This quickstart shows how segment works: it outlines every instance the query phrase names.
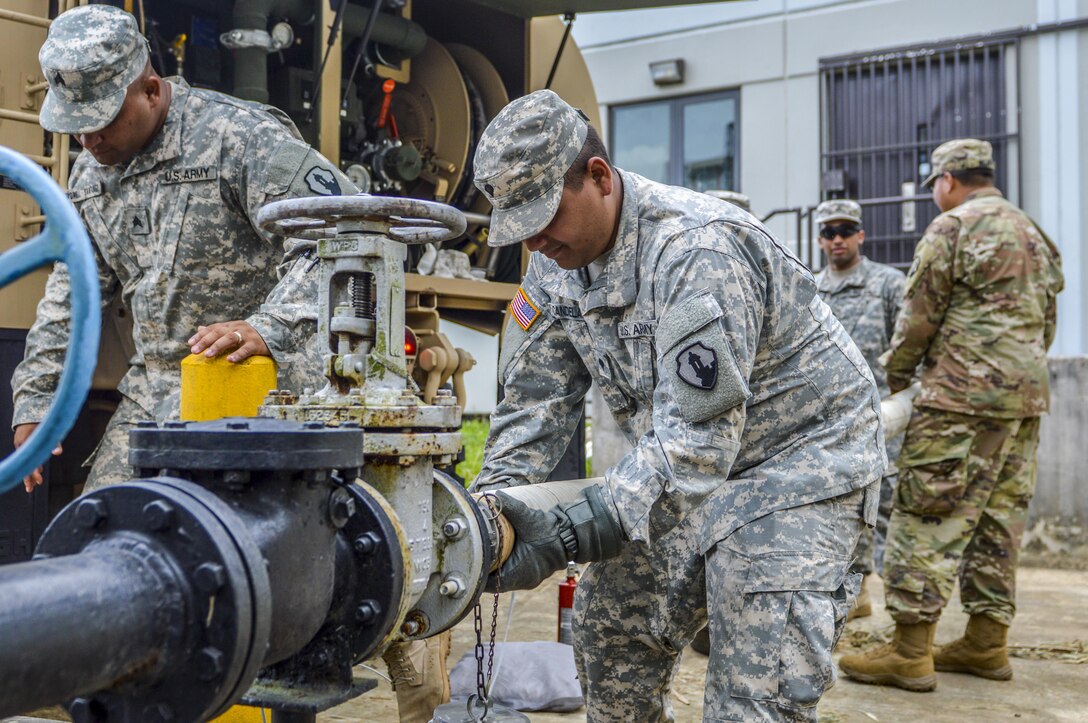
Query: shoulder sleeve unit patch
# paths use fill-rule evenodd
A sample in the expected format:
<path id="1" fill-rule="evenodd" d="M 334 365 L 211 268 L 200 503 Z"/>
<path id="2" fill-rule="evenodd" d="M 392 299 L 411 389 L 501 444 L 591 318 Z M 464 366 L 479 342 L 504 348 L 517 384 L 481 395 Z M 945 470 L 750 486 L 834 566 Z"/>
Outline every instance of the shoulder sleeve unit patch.
<path id="1" fill-rule="evenodd" d="M 539 317 L 541 313 L 539 308 L 530 299 L 522 287 L 519 287 L 508 307 L 510 313 L 524 331 L 528 331 L 533 324 Z"/>

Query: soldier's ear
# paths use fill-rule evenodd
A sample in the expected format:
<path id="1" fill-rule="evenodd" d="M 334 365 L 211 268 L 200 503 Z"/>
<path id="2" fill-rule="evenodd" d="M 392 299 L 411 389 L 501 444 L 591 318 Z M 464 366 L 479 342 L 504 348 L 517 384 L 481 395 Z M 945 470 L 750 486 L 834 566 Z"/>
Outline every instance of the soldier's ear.
<path id="1" fill-rule="evenodd" d="M 606 160 L 598 156 L 593 156 L 587 163 L 587 170 L 593 183 L 600 188 L 603 195 L 607 196 L 611 194 L 614 180 L 612 169 Z"/>

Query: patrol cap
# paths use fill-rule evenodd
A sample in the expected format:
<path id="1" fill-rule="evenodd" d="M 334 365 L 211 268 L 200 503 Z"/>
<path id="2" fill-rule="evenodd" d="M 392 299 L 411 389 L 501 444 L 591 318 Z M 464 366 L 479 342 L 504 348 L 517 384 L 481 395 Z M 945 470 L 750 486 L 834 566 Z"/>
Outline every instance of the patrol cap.
<path id="1" fill-rule="evenodd" d="M 703 193 L 718 199 L 729 202 L 747 211 L 751 211 L 751 206 L 749 197 L 742 193 L 726 190 L 708 190 Z"/>
<path id="2" fill-rule="evenodd" d="M 142 73 L 149 57 L 148 45 L 132 15 L 117 8 L 104 5 L 89 5 L 75 8 L 59 15 L 49 27 L 47 38 L 39 53 L 39 62 L 49 87 L 40 112 L 40 125 L 51 132 L 74 134 L 99 130 L 110 124 L 120 111 L 128 88 Z"/>
<path id="3" fill-rule="evenodd" d="M 834 199 L 822 202 L 817 207 L 814 214 L 814 219 L 817 224 L 823 224 L 835 221 L 847 221 L 862 226 L 862 208 L 856 201 L 848 199 Z"/>
<path id="4" fill-rule="evenodd" d="M 976 169 L 987 169 L 992 171 L 996 169 L 990 142 L 968 138 L 951 140 L 938 146 L 931 154 L 931 173 L 923 183 L 923 187 L 928 188 L 945 172 L 949 172 Z"/>
<path id="5" fill-rule="evenodd" d="M 474 181 L 493 206 L 488 243 L 492 246 L 512 245 L 533 237 L 549 224 L 558 209 L 564 186 L 564 175 L 579 154 L 586 139 L 588 124 L 584 114 L 572 107 L 551 90 L 540 90 L 512 101 L 490 123 L 480 138 L 474 158 Z"/>

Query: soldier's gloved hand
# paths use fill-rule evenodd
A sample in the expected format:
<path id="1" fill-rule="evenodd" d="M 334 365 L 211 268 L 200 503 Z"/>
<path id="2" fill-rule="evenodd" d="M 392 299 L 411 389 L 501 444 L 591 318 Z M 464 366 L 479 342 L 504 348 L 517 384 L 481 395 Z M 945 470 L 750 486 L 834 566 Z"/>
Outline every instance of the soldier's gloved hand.
<path id="1" fill-rule="evenodd" d="M 516 540 L 510 556 L 501 567 L 498 575 L 490 575 L 485 589 L 491 592 L 534 588 L 553 573 L 566 567 L 568 560 L 583 563 L 608 559 L 618 555 L 626 539 L 619 523 L 609 511 L 599 486 L 593 485 L 584 489 L 576 501 L 557 505 L 548 511 L 534 509 L 502 491 L 493 492 L 501 501 L 503 514 L 515 530 Z"/>

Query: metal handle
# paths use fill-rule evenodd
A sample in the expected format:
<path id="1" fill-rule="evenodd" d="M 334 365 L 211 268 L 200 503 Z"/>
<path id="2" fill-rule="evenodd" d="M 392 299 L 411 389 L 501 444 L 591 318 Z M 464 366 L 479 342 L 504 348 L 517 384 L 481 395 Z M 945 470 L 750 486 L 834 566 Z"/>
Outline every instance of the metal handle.
<path id="1" fill-rule="evenodd" d="M 467 224 L 464 216 L 458 209 L 439 203 L 407 198 L 376 196 L 362 194 L 351 196 L 325 196 L 298 198 L 272 202 L 261 208 L 258 214 L 258 223 L 264 230 L 284 236 L 317 240 L 332 238 L 341 233 L 357 233 L 378 234 L 406 244 L 436 243 L 456 238 L 464 234 Z"/>
<path id="2" fill-rule="evenodd" d="M 68 267 L 72 289 L 70 338 L 61 375 L 53 402 L 45 418 L 25 444 L 0 463 L 0 493 L 8 491 L 45 460 L 74 424 L 91 385 L 99 343 L 101 320 L 101 310 L 97 271 L 90 240 L 75 209 L 51 177 L 38 166 L 14 150 L 0 146 L 0 173 L 14 181 L 40 205 L 47 219 L 45 229 L 33 238 L 0 255 L 0 289 L 51 261 L 63 261 Z"/>

